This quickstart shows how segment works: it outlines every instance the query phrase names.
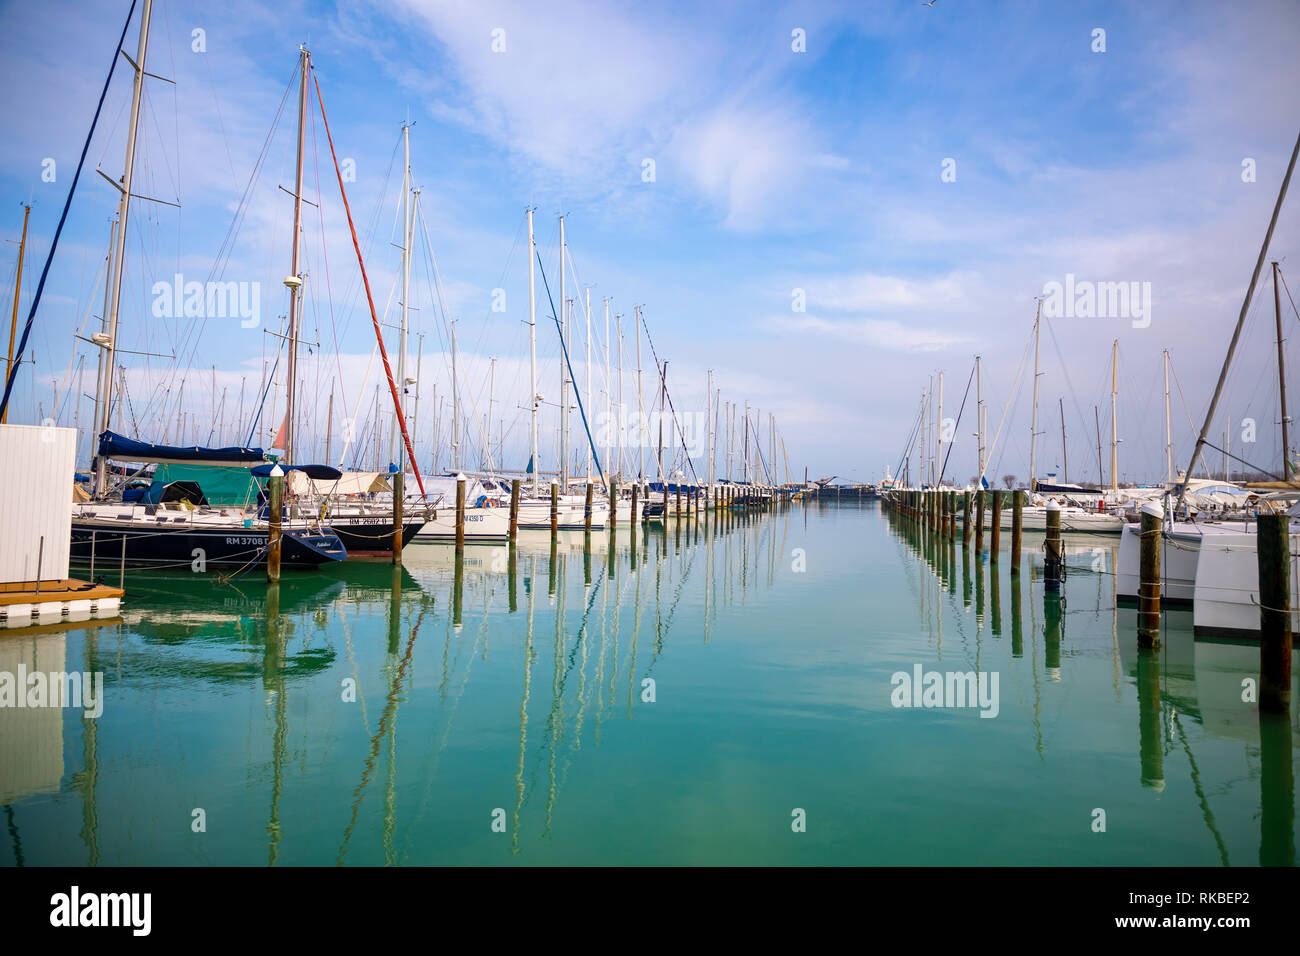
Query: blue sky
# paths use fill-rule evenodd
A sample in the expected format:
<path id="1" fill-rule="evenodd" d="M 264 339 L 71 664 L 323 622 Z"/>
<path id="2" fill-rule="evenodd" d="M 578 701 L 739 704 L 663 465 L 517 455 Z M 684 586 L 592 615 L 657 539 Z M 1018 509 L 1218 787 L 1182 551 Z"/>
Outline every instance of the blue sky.
<path id="1" fill-rule="evenodd" d="M 294 91 L 277 117 L 302 42 L 309 43 L 339 154 L 356 164 L 349 192 L 378 308 L 397 318 L 401 121 L 410 115 L 413 178 L 421 193 L 411 300 L 412 332 L 425 334 L 416 442 L 425 468 L 434 454 L 433 388 L 450 403 L 446 316 L 430 281 L 433 258 L 457 329 L 462 414 L 480 423 L 492 396 L 493 440 L 503 430 L 507 468 L 527 460 L 527 282 L 522 210 L 535 205 L 538 247 L 557 297 L 557 215 L 564 211 L 575 283 L 592 286 L 595 412 L 603 409 L 604 296 L 624 315 L 624 366 L 633 365 L 632 306 L 641 304 L 679 413 L 702 412 L 708 369 L 723 398 L 775 415 L 792 471 L 871 481 L 899 459 L 925 386 L 944 371 L 944 417 L 955 417 L 977 352 L 982 358 L 991 432 L 1003 425 L 989 474 L 1028 475 L 1030 373 L 1020 370 L 1039 294 L 1050 281 L 1150 282 L 1150 325 L 1119 318 L 1053 318 L 1042 339 L 1040 474 L 1061 463 L 1059 400 L 1063 401 L 1071 479 L 1096 478 L 1095 412 L 1108 444 L 1111 340 L 1119 339 L 1120 476 L 1157 479 L 1164 471 L 1162 349 L 1172 353 L 1175 459 L 1187 461 L 1297 132 L 1299 7 L 1293 3 L 742 3 L 675 4 L 436 2 L 208 5 L 157 0 L 148 69 L 177 83 L 147 79 L 135 192 L 182 205 L 133 204 L 119 346 L 171 357 L 124 356 L 130 400 L 114 427 L 144 438 L 174 440 L 179 413 L 186 441 L 243 441 L 285 309 L 293 173 Z M 17 239 L 23 201 L 34 200 L 21 312 L 25 315 L 128 3 L 6 4 L 0 20 L 7 83 L 0 188 L 12 201 L 0 234 Z M 306 210 L 302 241 L 306 281 L 303 440 L 322 446 L 329 392 L 335 391 L 334 458 L 352 415 L 363 461 L 373 460 L 374 340 L 318 111 L 308 123 Z M 116 195 L 92 167 L 120 175 L 131 83 L 120 63 L 43 299 L 10 420 L 89 424 L 89 400 L 77 407 L 76 365 L 85 354 L 84 392 L 92 391 L 94 352 L 72 334 L 97 329 L 103 297 L 101 270 Z M 1268 468 L 1279 461 L 1271 286 L 1261 284 L 1215 431 L 1233 425 L 1233 451 Z M 259 284 L 261 322 L 154 317 L 152 286 L 176 275 Z M 538 347 L 544 467 L 554 467 L 559 347 L 539 277 Z M 1289 275 L 1300 232 L 1295 196 L 1280 218 L 1272 252 Z M 947 473 L 962 482 L 975 472 L 971 396 Z M 255 442 L 268 445 L 284 401 L 274 387 Z M 477 423 L 463 439 L 466 464 L 477 464 L 482 441 Z M 2 275 L 9 304 L 17 245 L 6 241 Z M 572 345 L 579 386 L 584 380 L 581 315 Z M 268 150 L 243 207 L 239 205 L 265 141 Z M 624 401 L 635 406 L 633 375 L 624 374 Z M 44 159 L 56 160 L 55 182 L 42 181 Z M 504 289 L 505 311 L 492 312 L 493 289 Z M 1258 423 L 1254 443 L 1243 442 L 1246 418 Z M 793 30 L 804 31 L 806 52 L 792 50 Z M 236 210 L 243 225 L 222 252 Z M 235 438 L 241 387 L 245 434 Z"/>

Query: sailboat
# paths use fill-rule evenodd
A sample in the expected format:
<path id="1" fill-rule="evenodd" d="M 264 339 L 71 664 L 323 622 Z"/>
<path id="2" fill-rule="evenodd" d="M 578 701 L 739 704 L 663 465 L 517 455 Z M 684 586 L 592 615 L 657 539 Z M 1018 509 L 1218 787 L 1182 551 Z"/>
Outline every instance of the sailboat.
<path id="1" fill-rule="evenodd" d="M 138 565 L 190 567 L 201 570 L 209 566 L 248 566 L 266 560 L 270 527 L 260 514 L 239 508 L 212 507 L 197 484 L 190 482 L 153 482 L 143 495 L 125 495 L 122 484 L 109 488 L 109 460 L 139 463 L 208 465 L 213 467 L 248 466 L 265 460 L 261 448 L 216 448 L 163 446 L 127 439 L 111 431 L 116 343 L 143 81 L 146 69 L 152 2 L 143 0 L 137 54 L 131 62 L 135 70 L 123 176 L 119 184 L 120 198 L 106 278 L 106 305 L 103 330 L 93 341 L 102 349 L 96 395 L 96 434 L 98 439 L 93 464 L 95 498 L 72 504 L 71 551 L 72 559 Z M 282 563 L 286 566 L 314 566 L 347 558 L 347 550 L 337 536 L 322 527 L 289 521 L 283 529 Z"/>
<path id="2" fill-rule="evenodd" d="M 1297 137 L 1206 416 L 1187 469 L 1163 503 L 1150 502 L 1142 507 L 1164 517 L 1162 557 L 1162 602 L 1193 604 L 1194 630 L 1238 635 L 1257 633 L 1260 627 L 1257 528 L 1247 519 L 1224 521 L 1173 520 L 1178 509 L 1186 504 L 1190 477 L 1204 448 L 1248 312 L 1300 151 L 1300 136 Z M 1140 553 L 1137 526 L 1127 526 L 1121 542 L 1117 564 L 1117 594 L 1129 603 L 1137 599 Z M 1300 584 L 1293 571 L 1291 585 L 1292 629 L 1300 627 Z M 1300 547 L 1300 533 L 1290 533 L 1290 551 L 1294 555 Z M 1300 485 L 1285 481 L 1293 490 L 1281 498 L 1292 499 L 1300 495 Z M 1284 370 L 1279 347 L 1279 380 L 1284 393 Z M 1264 500 L 1260 505 L 1271 510 L 1281 504 Z M 1284 469 L 1289 466 L 1284 448 Z M 1279 340 L 1281 334 L 1278 303 Z"/>

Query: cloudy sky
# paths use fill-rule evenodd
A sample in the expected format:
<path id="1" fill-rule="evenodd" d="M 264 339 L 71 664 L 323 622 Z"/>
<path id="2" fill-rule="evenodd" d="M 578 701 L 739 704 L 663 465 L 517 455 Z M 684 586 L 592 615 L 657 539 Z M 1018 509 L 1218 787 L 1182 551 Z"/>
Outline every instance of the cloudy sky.
<path id="1" fill-rule="evenodd" d="M 604 300 L 622 317 L 623 402 L 636 410 L 634 306 L 641 307 L 677 413 L 693 437 L 701 431 L 709 370 L 723 402 L 747 403 L 767 445 L 773 415 L 791 472 L 873 481 L 902 458 L 925 391 L 943 373 L 943 417 L 957 419 L 947 476 L 963 482 L 975 473 L 973 357 L 980 354 L 995 476 L 1028 476 L 1035 298 L 1058 283 L 1073 290 L 1137 283 L 1128 310 L 1070 305 L 1042 321 L 1038 473 L 1068 464 L 1071 480 L 1097 479 L 1099 431 L 1108 482 L 1112 343 L 1118 338 L 1120 478 L 1161 478 L 1165 469 L 1162 351 L 1170 351 L 1174 459 L 1185 464 L 1206 409 L 1298 130 L 1300 7 L 1293 2 L 1205 3 L 630 3 L 413 0 L 204 4 L 156 0 L 145 81 L 135 184 L 131 209 L 118 341 L 127 389 L 111 427 L 151 441 L 181 441 L 270 445 L 284 412 L 282 342 L 291 236 L 299 43 L 309 45 L 378 310 L 387 326 L 400 315 L 401 125 L 410 118 L 413 184 L 419 191 L 412 270 L 410 364 L 421 404 L 410 408 L 421 467 L 450 465 L 450 317 L 456 324 L 462 463 L 478 466 L 489 412 L 494 456 L 516 470 L 528 459 L 528 276 L 524 209 L 534 206 L 537 244 L 552 296 L 559 301 L 558 215 L 564 213 L 570 253 L 565 295 L 576 300 L 570 354 L 580 391 L 586 383 L 586 294 L 591 287 L 592 419 L 619 393 L 617 321 L 605 333 Z M 0 21 L 6 89 L 0 180 L 6 314 L 10 308 L 23 201 L 34 201 L 19 313 L 25 318 L 130 3 L 5 4 Z M 388 460 L 388 412 L 374 413 L 382 369 L 314 88 L 306 123 L 300 442 L 322 456 L 332 392 L 331 458 L 351 434 L 347 463 Z M 119 59 L 21 367 L 9 420 L 89 425 L 97 351 L 73 336 L 99 330 L 114 188 L 122 168 L 133 74 Z M 1280 463 L 1272 282 L 1266 267 L 1211 439 L 1265 469 Z M 537 333 L 543 468 L 555 465 L 561 348 L 540 272 Z M 257 315 L 166 315 L 177 273 L 187 282 L 236 282 Z M 1300 292 L 1300 198 L 1291 196 L 1270 247 L 1294 296 Z M 1281 290 L 1288 364 L 1297 368 L 1296 311 Z M 642 335 L 645 406 L 655 401 L 654 359 Z M 135 57 L 139 9 L 123 46 Z"/>

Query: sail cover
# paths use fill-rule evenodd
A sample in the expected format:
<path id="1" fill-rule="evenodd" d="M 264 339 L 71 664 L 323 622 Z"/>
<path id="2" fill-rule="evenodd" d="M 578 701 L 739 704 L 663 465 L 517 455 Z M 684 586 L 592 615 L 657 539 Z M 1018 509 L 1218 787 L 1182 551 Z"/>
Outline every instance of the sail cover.
<path id="1" fill-rule="evenodd" d="M 222 465 L 261 462 L 266 457 L 262 448 L 229 447 L 217 448 L 168 446 L 134 440 L 107 430 L 100 435 L 99 456 L 122 461 L 137 462 L 180 463 Z"/>

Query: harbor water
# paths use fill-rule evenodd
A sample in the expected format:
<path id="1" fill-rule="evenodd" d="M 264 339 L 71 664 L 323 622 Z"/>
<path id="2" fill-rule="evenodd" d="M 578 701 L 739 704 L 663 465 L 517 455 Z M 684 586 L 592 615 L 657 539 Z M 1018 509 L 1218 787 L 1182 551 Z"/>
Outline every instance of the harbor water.
<path id="1" fill-rule="evenodd" d="M 1113 536 L 1066 536 L 1068 573 L 1059 599 L 1043 593 L 1041 536 L 1026 534 L 1022 573 L 1011 575 L 1008 533 L 997 561 L 934 534 L 870 501 L 809 499 L 764 512 L 660 529 L 574 534 L 522 533 L 517 547 L 468 546 L 460 563 L 449 545 L 411 545 L 403 567 L 352 561 L 267 585 L 256 571 L 228 582 L 211 573 L 127 571 L 123 618 L 23 635 L 0 633 L 0 670 L 102 672 L 102 713 L 93 718 L 76 708 L 0 708 L 0 865 L 417 865 L 438 864 L 1223 865 L 1294 864 L 1296 718 L 1262 721 L 1250 693 L 1259 668 L 1257 644 L 1193 638 L 1189 611 L 1166 610 L 1161 648 L 1138 653 L 1135 609 L 1115 606 Z M 933 700 L 921 691 L 933 673 L 944 686 Z M 953 699 L 966 674 L 975 693 Z"/>

